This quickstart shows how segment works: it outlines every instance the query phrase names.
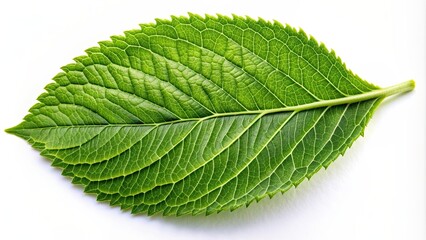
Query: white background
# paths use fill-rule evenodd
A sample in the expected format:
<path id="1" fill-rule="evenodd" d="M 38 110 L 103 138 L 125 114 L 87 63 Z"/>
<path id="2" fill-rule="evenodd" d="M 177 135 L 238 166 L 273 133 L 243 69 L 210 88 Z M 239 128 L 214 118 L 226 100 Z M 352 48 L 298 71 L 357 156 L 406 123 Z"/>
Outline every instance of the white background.
<path id="1" fill-rule="evenodd" d="M 302 28 L 317 39 L 336 51 L 350 69 L 365 79 L 383 87 L 415 78 L 417 85 L 413 92 L 388 99 L 377 111 L 366 130 L 365 137 L 357 140 L 352 148 L 326 170 L 322 170 L 312 178 L 284 195 L 264 200 L 245 209 L 208 216 L 160 217 L 132 216 L 128 213 L 95 201 L 95 197 L 83 193 L 82 188 L 74 186 L 24 141 L 1 131 L 0 136 L 0 239 L 267 239 L 426 239 L 426 132 L 425 128 L 426 106 L 425 94 L 426 86 L 426 1 L 404 0 L 399 1 L 379 0 L 336 1 L 326 0 L 277 1 L 263 0 L 157 0 L 148 2 L 120 0 L 112 1 L 39 1 L 5 1 L 0 4 L 0 126 L 1 130 L 18 124 L 55 74 L 74 57 L 84 54 L 83 50 L 112 35 L 119 35 L 125 30 L 138 28 L 138 23 L 151 23 L 156 18 L 167 18 L 171 15 L 184 15 L 188 12 L 228 15 L 232 13 L 278 21 Z"/>

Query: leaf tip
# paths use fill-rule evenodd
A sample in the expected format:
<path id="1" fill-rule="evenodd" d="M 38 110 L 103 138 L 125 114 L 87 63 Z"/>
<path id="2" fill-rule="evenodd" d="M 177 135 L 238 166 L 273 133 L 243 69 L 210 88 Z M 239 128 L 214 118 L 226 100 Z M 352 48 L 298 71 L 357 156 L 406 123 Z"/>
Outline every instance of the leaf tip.
<path id="1" fill-rule="evenodd" d="M 6 133 L 13 134 L 16 132 L 16 127 L 10 127 L 12 128 L 8 128 L 4 130 Z"/>
<path id="2" fill-rule="evenodd" d="M 23 124 L 19 124 L 19 125 L 9 128 L 5 129 L 4 131 L 9 134 L 11 134 L 22 138 L 26 140 L 28 140 L 29 137 L 27 132 L 25 128 L 24 130 L 21 125 Z"/>

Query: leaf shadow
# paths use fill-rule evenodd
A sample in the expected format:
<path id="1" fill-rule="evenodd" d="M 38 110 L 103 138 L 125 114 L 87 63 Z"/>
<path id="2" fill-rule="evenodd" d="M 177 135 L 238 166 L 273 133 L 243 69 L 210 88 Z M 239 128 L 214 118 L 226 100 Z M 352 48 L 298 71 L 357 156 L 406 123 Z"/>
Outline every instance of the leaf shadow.
<path id="1" fill-rule="evenodd" d="M 201 215 L 191 216 L 187 215 L 178 217 L 173 217 L 169 216 L 165 217 L 161 216 L 153 216 L 152 220 L 174 225 L 180 228 L 190 228 L 194 230 L 215 232 L 216 231 L 223 231 L 240 230 L 246 228 L 250 228 L 264 221 L 273 221 L 273 218 L 283 215 L 288 211 L 292 211 L 296 210 L 294 204 L 297 200 L 299 198 L 307 197 L 308 193 L 302 194 L 293 188 L 287 192 L 282 196 L 279 194 L 271 199 L 264 199 L 257 203 L 253 203 L 247 208 L 242 207 L 232 212 L 226 211 L 207 216 Z"/>

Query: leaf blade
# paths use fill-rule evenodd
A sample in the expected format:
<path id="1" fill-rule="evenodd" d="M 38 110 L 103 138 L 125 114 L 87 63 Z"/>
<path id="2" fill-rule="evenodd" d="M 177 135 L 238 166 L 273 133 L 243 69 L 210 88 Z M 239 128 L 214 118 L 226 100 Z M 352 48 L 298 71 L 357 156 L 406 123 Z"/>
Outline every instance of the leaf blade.
<path id="1" fill-rule="evenodd" d="M 361 79 L 348 70 L 338 57 L 303 32 L 280 24 L 251 19 L 189 15 L 190 17 L 173 17 L 171 21 L 159 20 L 153 25 L 142 25 L 140 30 L 127 31 L 124 36 L 115 36 L 86 51 L 88 55 L 76 58 L 75 63 L 67 65 L 54 79 L 55 83 L 49 85 L 20 125 L 6 131 L 26 139 L 56 166 L 63 168 L 63 174 L 73 178 L 73 183 L 85 185 L 85 192 L 97 193 L 99 201 L 106 200 L 125 209 L 131 208 L 133 213 L 139 213 L 175 215 L 219 212 L 228 209 L 232 210 L 297 185 L 306 178 L 310 177 L 322 167 L 326 167 L 348 148 L 362 133 L 374 110 L 385 96 L 414 89 L 414 81 L 382 89 Z"/>

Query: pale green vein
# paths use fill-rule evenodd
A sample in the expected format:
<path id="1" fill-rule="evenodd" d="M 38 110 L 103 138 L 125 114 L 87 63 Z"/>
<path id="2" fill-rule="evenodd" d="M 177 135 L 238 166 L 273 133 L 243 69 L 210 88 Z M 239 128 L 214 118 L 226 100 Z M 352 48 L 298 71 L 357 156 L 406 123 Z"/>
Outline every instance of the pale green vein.
<path id="1" fill-rule="evenodd" d="M 326 100 L 294 106 L 279 108 L 260 110 L 254 110 L 239 112 L 218 113 L 201 118 L 192 118 L 177 120 L 170 121 L 161 123 L 148 123 L 142 125 L 149 126 L 153 126 L 176 123 L 180 122 L 193 121 L 203 121 L 209 119 L 218 117 L 242 115 L 263 114 L 263 115 L 267 114 L 283 112 L 299 111 L 303 111 L 317 108 L 333 106 L 354 103 L 368 100 L 376 98 L 382 98 L 396 94 L 407 92 L 413 90 L 415 86 L 415 82 L 411 80 L 388 87 L 368 92 L 336 99 Z M 114 124 L 114 126 L 130 126 L 137 127 L 142 124 Z M 99 124 L 95 125 L 83 125 L 86 126 L 91 126 L 95 127 L 99 126 L 108 125 L 110 124 L 104 124 L 102 125 Z M 63 127 L 61 126 L 53 126 L 49 127 L 40 127 L 43 128 L 52 128 Z M 70 126 L 71 127 L 78 127 L 78 125 Z"/>

